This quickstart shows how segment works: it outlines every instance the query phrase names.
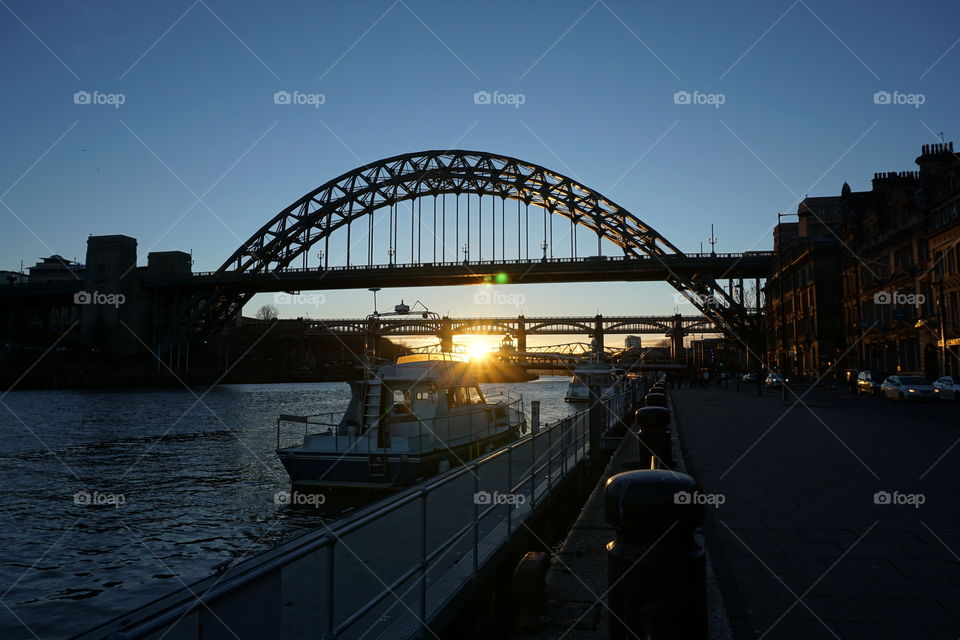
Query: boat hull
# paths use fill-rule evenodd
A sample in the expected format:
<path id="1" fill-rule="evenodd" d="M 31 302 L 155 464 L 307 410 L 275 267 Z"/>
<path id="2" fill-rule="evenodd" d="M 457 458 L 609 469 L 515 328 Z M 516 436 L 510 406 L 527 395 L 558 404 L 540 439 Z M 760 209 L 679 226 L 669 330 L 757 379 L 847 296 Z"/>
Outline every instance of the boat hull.
<path id="1" fill-rule="evenodd" d="M 282 449 L 277 451 L 278 457 L 289 475 L 293 486 L 313 489 L 336 488 L 390 489 L 405 486 L 438 474 L 447 468 L 457 466 L 517 438 L 517 428 L 512 428 L 492 436 L 459 446 L 417 454 L 386 453 L 386 463 L 384 476 L 371 475 L 369 467 L 370 458 L 367 453 L 343 453 L 305 450 L 301 449 Z"/>

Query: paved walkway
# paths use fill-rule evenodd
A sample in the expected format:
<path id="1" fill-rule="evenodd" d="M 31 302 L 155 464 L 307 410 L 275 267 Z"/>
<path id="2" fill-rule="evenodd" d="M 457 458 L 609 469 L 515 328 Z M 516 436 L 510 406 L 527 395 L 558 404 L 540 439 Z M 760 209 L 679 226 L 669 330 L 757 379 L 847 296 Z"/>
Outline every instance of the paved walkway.
<path id="1" fill-rule="evenodd" d="M 845 391 L 814 390 L 797 405 L 795 396 L 784 402 L 778 392 L 768 391 L 758 398 L 755 387 L 739 391 L 724 389 L 671 391 L 689 472 L 700 480 L 706 493 L 722 493 L 726 501 L 718 508 L 708 507 L 707 542 L 737 638 L 875 638 L 960 638 L 960 445 L 952 448 L 960 437 L 960 403 L 901 404 L 869 397 L 857 398 Z"/>

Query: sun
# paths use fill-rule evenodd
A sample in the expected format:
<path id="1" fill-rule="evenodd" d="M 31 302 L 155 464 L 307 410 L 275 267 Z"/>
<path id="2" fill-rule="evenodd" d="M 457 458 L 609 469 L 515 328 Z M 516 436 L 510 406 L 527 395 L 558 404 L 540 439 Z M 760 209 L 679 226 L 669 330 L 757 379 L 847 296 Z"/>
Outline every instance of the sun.
<path id="1" fill-rule="evenodd" d="M 490 353 L 490 349 L 489 345 L 475 343 L 467 346 L 466 349 L 466 353 L 470 361 L 477 361 L 482 360 L 488 357 Z"/>

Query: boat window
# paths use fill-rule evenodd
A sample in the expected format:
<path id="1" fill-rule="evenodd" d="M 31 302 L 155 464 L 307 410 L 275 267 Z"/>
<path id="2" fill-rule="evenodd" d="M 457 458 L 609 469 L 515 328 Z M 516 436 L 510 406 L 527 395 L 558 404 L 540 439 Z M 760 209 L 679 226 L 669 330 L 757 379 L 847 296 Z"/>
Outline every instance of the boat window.
<path id="1" fill-rule="evenodd" d="M 393 409 L 395 413 L 410 413 L 410 396 L 408 390 L 400 390 L 398 389 L 393 391 Z"/>
<path id="2" fill-rule="evenodd" d="M 434 403 L 436 402 L 436 398 L 434 394 L 428 391 L 418 391 L 416 394 L 416 400 L 419 401 Z"/>
<path id="3" fill-rule="evenodd" d="M 446 390 L 447 404 L 448 408 L 452 408 L 460 406 L 460 400 L 457 388 L 447 388 Z"/>
<path id="4" fill-rule="evenodd" d="M 466 387 L 465 390 L 469 398 L 470 404 L 484 404 L 484 400 L 478 388 L 474 387 Z"/>

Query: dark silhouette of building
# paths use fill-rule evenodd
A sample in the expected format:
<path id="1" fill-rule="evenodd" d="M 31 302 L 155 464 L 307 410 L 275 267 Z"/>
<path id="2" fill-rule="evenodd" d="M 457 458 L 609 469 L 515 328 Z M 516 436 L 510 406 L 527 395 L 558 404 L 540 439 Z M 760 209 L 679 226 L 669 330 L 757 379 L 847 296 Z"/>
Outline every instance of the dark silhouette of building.
<path id="1" fill-rule="evenodd" d="M 779 224 L 773 235 L 782 261 L 767 283 L 768 361 L 802 376 L 818 377 L 832 370 L 867 368 L 887 372 L 917 371 L 935 379 L 942 371 L 957 373 L 960 356 L 960 281 L 956 254 L 960 235 L 957 206 L 960 199 L 960 161 L 950 143 L 925 145 L 915 161 L 920 170 L 875 173 L 870 191 L 854 192 L 845 182 L 839 196 L 807 198 L 798 206 L 798 223 Z"/>

